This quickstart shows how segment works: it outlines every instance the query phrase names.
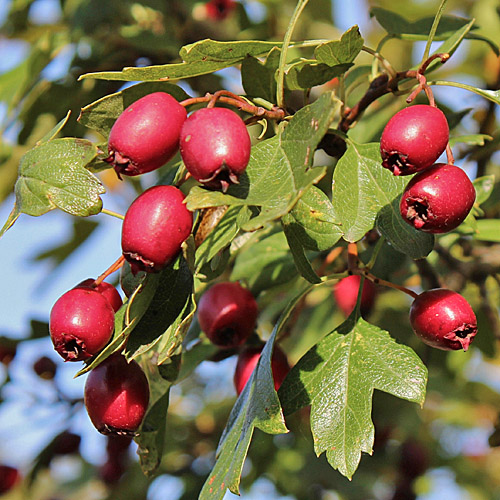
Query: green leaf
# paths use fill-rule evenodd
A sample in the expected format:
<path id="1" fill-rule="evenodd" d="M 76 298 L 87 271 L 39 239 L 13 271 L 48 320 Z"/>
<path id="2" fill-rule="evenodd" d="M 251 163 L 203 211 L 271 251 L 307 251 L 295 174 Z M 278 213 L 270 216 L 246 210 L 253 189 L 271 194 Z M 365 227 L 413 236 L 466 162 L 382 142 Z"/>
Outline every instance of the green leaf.
<path id="1" fill-rule="evenodd" d="M 364 41 L 359 31 L 358 26 L 353 26 L 341 36 L 340 41 L 333 41 L 322 44 L 316 47 L 314 54 L 318 62 L 326 64 L 330 66 L 334 66 L 339 64 L 352 63 L 355 59 L 363 47 Z"/>
<path id="2" fill-rule="evenodd" d="M 427 82 L 431 85 L 450 86 L 460 88 L 474 93 L 482 97 L 495 103 L 500 105 L 500 90 L 492 91 L 494 90 L 486 90 L 474 87 L 463 83 L 447 81 L 437 80 Z"/>
<path id="3" fill-rule="evenodd" d="M 494 175 L 487 175 L 485 176 L 479 177 L 474 180 L 473 183 L 476 193 L 476 197 L 475 204 L 480 205 L 488 200 L 493 191 L 494 187 L 495 177 Z"/>
<path id="4" fill-rule="evenodd" d="M 475 239 L 482 241 L 496 242 L 500 242 L 500 219 L 482 219 L 476 221 L 476 231 L 473 235 Z"/>
<path id="5" fill-rule="evenodd" d="M 179 101 L 181 101 L 189 97 L 179 86 L 170 83 L 162 82 L 150 82 L 148 83 L 141 83 L 127 88 L 121 91 L 104 97 L 82 108 L 78 121 L 85 126 L 101 133 L 104 137 L 108 137 L 111 128 L 118 117 L 128 106 L 140 98 L 148 94 L 155 92 L 164 92 L 169 94 Z"/>
<path id="6" fill-rule="evenodd" d="M 371 418 L 371 405 L 374 388 L 410 401 L 423 405 L 428 370 L 411 348 L 396 343 L 387 332 L 369 324 L 360 317 L 356 322 L 352 316 L 335 331 L 328 335 L 301 358 L 291 371 L 280 388 L 279 395 L 285 416 L 307 405 L 311 404 L 311 425 L 316 455 L 326 452 L 329 464 L 350 479 L 358 467 L 362 452 L 371 453 L 374 440 L 374 428 Z"/>
<path id="7" fill-rule="evenodd" d="M 456 144 L 463 143 L 470 145 L 479 146 L 484 146 L 486 142 L 494 139 L 491 136 L 486 134 L 475 134 L 471 135 L 457 136 L 449 139 L 450 148 L 456 145 Z"/>
<path id="8" fill-rule="evenodd" d="M 247 283 L 253 294 L 257 295 L 262 291 L 287 282 L 297 277 L 297 271 L 287 241 L 283 232 L 278 232 L 266 237 L 260 241 L 244 247 L 237 255 L 233 269 L 230 277 L 231 281 L 242 280 Z"/>
<path id="9" fill-rule="evenodd" d="M 275 46 L 269 53 L 263 63 L 257 57 L 249 56 L 243 60 L 241 67 L 241 77 L 243 87 L 247 95 L 254 97 L 260 97 L 270 102 L 274 102 L 277 84 L 276 83 L 275 74 L 278 67 L 280 55 L 280 49 Z"/>
<path id="10" fill-rule="evenodd" d="M 285 70 L 285 76 L 286 88 L 290 90 L 299 90 L 308 89 L 318 85 L 322 85 L 330 80 L 343 74 L 353 65 L 351 64 L 340 64 L 335 66 L 331 66 L 314 61 L 304 61 L 300 60 L 287 66 Z"/>
<path id="11" fill-rule="evenodd" d="M 293 232 L 300 241 L 304 248 L 317 251 L 322 251 L 330 248 L 342 237 L 342 231 L 333 206 L 330 200 L 320 189 L 315 186 L 311 186 L 297 202 L 291 211 L 282 218 L 283 225 L 287 231 Z"/>
<path id="12" fill-rule="evenodd" d="M 304 191 L 324 175 L 325 168 L 311 168 L 315 149 L 337 113 L 341 103 L 330 93 L 325 93 L 312 104 L 303 108 L 296 113 L 284 130 L 280 129 L 278 135 L 259 143 L 253 147 L 250 160 L 245 172 L 240 178 L 240 183 L 230 187 L 227 194 L 211 191 L 198 187 L 192 188 L 186 199 L 189 210 L 224 205 L 244 205 L 261 207 L 260 213 L 243 226 L 243 230 L 254 230 L 266 223 L 283 216 L 293 207 Z"/>
<path id="13" fill-rule="evenodd" d="M 55 138 L 63 128 L 67 122 L 71 114 L 71 110 L 67 112 L 66 116 L 57 123 L 54 128 L 47 133 L 44 137 L 37 142 L 37 146 L 55 139 Z"/>
<path id="14" fill-rule="evenodd" d="M 79 78 L 86 78 L 127 81 L 141 81 L 170 80 L 193 77 L 211 73 L 242 62 L 248 56 L 262 56 L 268 53 L 275 47 L 279 47 L 281 43 L 258 41 L 239 41 L 223 42 L 207 39 L 193 43 L 182 48 L 179 54 L 183 62 L 171 64 L 153 66 L 124 68 L 121 72 L 99 72 L 84 74 Z"/>
<path id="15" fill-rule="evenodd" d="M 218 446 L 216 463 L 200 493 L 199 500 L 222 500 L 228 488 L 233 494 L 239 494 L 239 483 L 244 461 L 247 454 L 254 429 L 258 428 L 269 434 L 288 433 L 275 389 L 271 369 L 271 358 L 275 340 L 285 324 L 293 309 L 304 295 L 311 289 L 310 284 L 291 300 L 278 320 L 253 372 L 244 389 L 238 398 L 232 410 L 227 424 Z"/>
<path id="16" fill-rule="evenodd" d="M 156 348 L 160 354 L 165 351 L 171 353 L 182 340 L 176 335 L 177 328 L 170 328 L 174 323 L 177 327 L 184 317 L 190 312 L 192 303 L 191 298 L 193 291 L 193 278 L 186 262 L 182 257 L 178 257 L 176 261 L 162 270 L 159 277 L 159 281 L 153 297 L 144 313 L 129 336 L 125 353 L 127 359 L 133 359 L 146 352 L 159 342 L 161 343 L 161 349 Z"/>
<path id="17" fill-rule="evenodd" d="M 398 250 L 414 259 L 421 258 L 429 254 L 433 247 L 434 237 L 430 234 L 417 231 L 411 226 L 404 222 L 399 213 L 399 199 L 409 179 L 395 176 L 389 171 L 381 166 L 379 143 L 373 143 L 361 145 L 350 141 L 346 152 L 337 164 L 333 177 L 332 202 L 335 211 L 344 231 L 344 239 L 351 242 L 359 241 L 376 224 L 380 232 Z"/>
<path id="18" fill-rule="evenodd" d="M 84 168 L 97 154 L 97 147 L 89 141 L 81 139 L 67 138 L 53 140 L 42 144 L 28 151 L 21 160 L 18 179 L 15 186 L 17 211 L 34 216 L 39 216 L 51 210 L 58 208 L 72 215 L 81 216 L 95 215 L 102 210 L 102 201 L 99 195 L 106 191 L 97 178 Z"/>

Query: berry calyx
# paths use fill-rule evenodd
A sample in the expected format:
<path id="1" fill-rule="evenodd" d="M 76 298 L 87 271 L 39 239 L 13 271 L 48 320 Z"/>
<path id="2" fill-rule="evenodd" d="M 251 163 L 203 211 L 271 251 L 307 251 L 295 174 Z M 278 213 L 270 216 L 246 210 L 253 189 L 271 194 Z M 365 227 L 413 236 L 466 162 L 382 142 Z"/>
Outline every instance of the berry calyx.
<path id="1" fill-rule="evenodd" d="M 251 292 L 236 282 L 222 282 L 214 285 L 202 295 L 198 305 L 198 320 L 201 328 L 212 343 L 222 348 L 234 348 L 244 343 L 254 330 L 258 313 L 258 306 Z"/>
<path id="2" fill-rule="evenodd" d="M 334 297 L 337 304 L 347 318 L 355 308 L 361 280 L 361 276 L 357 275 L 352 275 L 340 280 L 334 287 Z M 360 309 L 362 316 L 367 316 L 371 311 L 375 302 L 376 296 L 376 286 L 370 281 L 365 278 L 361 299 Z"/>
<path id="3" fill-rule="evenodd" d="M 424 343 L 443 350 L 457 350 L 462 349 L 466 351 L 477 333 L 477 322 L 476 317 L 470 305 L 460 294 L 448 289 L 436 288 L 421 293 L 414 301 L 410 310 L 410 323 L 416 335 L 421 338 Z"/>
<path id="4" fill-rule="evenodd" d="M 71 289 L 58 299 L 51 310 L 49 324 L 50 335 L 56 351 L 67 361 L 79 361 L 87 359 L 101 350 L 109 341 L 114 329 L 114 312 L 108 300 L 101 294 L 93 289 L 83 287 Z"/>
<path id="5" fill-rule="evenodd" d="M 203 108 L 192 113 L 185 121 L 180 134 L 180 150 L 181 156 L 188 171 L 194 178 L 208 187 L 226 191 L 230 184 L 238 182 L 238 178 L 245 170 L 249 161 L 251 149 L 251 140 L 244 122 L 235 112 L 226 108 Z"/>
<path id="6" fill-rule="evenodd" d="M 475 201 L 476 193 L 473 185 L 465 172 L 460 168 L 450 164 L 437 164 L 415 175 L 407 185 L 400 201 L 400 213 L 406 222 L 421 231 L 433 233 L 445 233 L 454 229 L 462 223 L 470 211 Z"/>
<path id="7" fill-rule="evenodd" d="M 112 164 L 118 175 L 136 176 L 157 169 L 171 159 L 178 149 L 180 131 L 187 115 L 185 108 L 172 96 L 163 92 L 155 92 L 142 97 L 127 107 L 119 116 L 111 129 L 108 142 L 109 157 L 106 161 Z"/>
<path id="8" fill-rule="evenodd" d="M 132 265 L 132 269 L 150 272 L 158 272 L 175 258 L 180 252 L 182 243 L 187 239 L 192 230 L 193 216 L 184 203 L 184 195 L 177 187 L 161 185 L 149 188 L 134 201 L 126 212 L 122 228 L 122 248 L 125 259 Z"/>
<path id="9" fill-rule="evenodd" d="M 99 432 L 106 434 L 133 435 L 140 425 L 143 419 L 149 403 L 149 386 L 146 376 L 138 364 L 134 361 L 128 362 L 121 354 L 113 354 L 91 371 L 85 384 L 84 395 L 85 406 L 92 422 Z"/>
<path id="10" fill-rule="evenodd" d="M 248 347 L 239 353 L 234 375 L 234 383 L 236 391 L 238 395 L 242 392 L 245 386 L 256 366 L 260 357 L 263 347 Z M 271 368 L 273 376 L 275 390 L 278 390 L 289 371 L 290 367 L 286 356 L 279 346 L 275 345 L 271 359 Z"/>
<path id="11" fill-rule="evenodd" d="M 385 126 L 381 138 L 380 147 L 383 167 L 391 170 L 394 175 L 409 175 L 431 166 L 445 150 L 449 139 L 449 127 L 445 116 L 442 111 L 435 107 L 428 105 L 415 105 L 403 109 L 394 115 Z"/>
<path id="12" fill-rule="evenodd" d="M 95 290 L 103 295 L 108 301 L 112 307 L 115 313 L 120 309 L 123 304 L 122 298 L 117 290 L 114 286 L 104 281 L 95 286 L 95 280 L 92 278 L 88 278 L 80 283 L 74 288 L 85 287 L 90 288 Z"/>

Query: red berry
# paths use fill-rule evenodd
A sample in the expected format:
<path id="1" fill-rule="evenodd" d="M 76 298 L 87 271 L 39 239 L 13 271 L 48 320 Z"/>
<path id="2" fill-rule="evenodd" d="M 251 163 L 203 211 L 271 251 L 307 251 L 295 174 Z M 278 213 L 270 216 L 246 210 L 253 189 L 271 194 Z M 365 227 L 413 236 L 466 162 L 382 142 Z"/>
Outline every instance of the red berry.
<path id="1" fill-rule="evenodd" d="M 20 479 L 20 475 L 18 469 L 10 466 L 4 465 L 0 465 L 0 496 L 7 492 L 11 490 Z"/>
<path id="2" fill-rule="evenodd" d="M 56 364 L 53 360 L 46 356 L 42 356 L 34 363 L 33 368 L 36 374 L 43 379 L 50 380 L 54 378 L 57 370 Z"/>
<path id="3" fill-rule="evenodd" d="M 234 348 L 244 343 L 254 330 L 258 312 L 258 306 L 251 292 L 236 282 L 223 282 L 214 285 L 202 295 L 198 305 L 198 319 L 200 326 L 212 343 L 223 348 Z"/>
<path id="4" fill-rule="evenodd" d="M 17 343 L 13 342 L 8 341 L 2 341 L 2 344 L 0 344 L 0 362 L 7 366 L 8 366 L 15 356 L 17 351 Z"/>
<path id="5" fill-rule="evenodd" d="M 110 132 L 108 144 L 109 157 L 107 161 L 112 163 L 118 175 L 134 176 L 157 169 L 171 159 L 178 149 L 180 131 L 187 115 L 185 108 L 172 96 L 163 92 L 155 92 L 139 99 L 126 108 L 116 120 Z"/>
<path id="6" fill-rule="evenodd" d="M 248 380 L 251 376 L 258 362 L 263 348 L 261 347 L 248 347 L 240 352 L 237 363 L 234 375 L 234 384 L 238 395 L 242 392 Z M 286 356 L 279 346 L 275 346 L 273 352 L 271 360 L 271 368 L 273 376 L 275 390 L 278 390 L 289 371 L 290 367 Z"/>
<path id="7" fill-rule="evenodd" d="M 123 303 L 122 299 L 119 293 L 115 287 L 109 283 L 103 281 L 97 285 L 95 285 L 95 281 L 93 278 L 89 278 L 79 283 L 76 288 L 85 287 L 93 289 L 102 294 L 108 301 L 112 307 L 115 313 L 120 309 Z"/>
<path id="8" fill-rule="evenodd" d="M 474 186 L 464 171 L 458 167 L 448 164 L 436 164 L 413 177 L 406 187 L 400 202 L 400 213 L 405 221 L 419 230 L 432 233 L 445 233 L 452 230 L 462 223 L 470 211 L 474 203 L 476 195 Z"/>
<path id="9" fill-rule="evenodd" d="M 159 271 L 179 254 L 182 244 L 191 233 L 193 219 L 192 214 L 186 207 L 183 194 L 177 187 L 161 185 L 150 188 L 140 195 L 131 205 L 125 215 L 122 228 L 122 248 L 124 256 L 135 268 L 149 272 L 155 272 Z"/>
<path id="10" fill-rule="evenodd" d="M 435 107 L 428 105 L 415 105 L 403 109 L 394 115 L 386 125 L 382 134 L 380 146 L 382 158 L 382 166 L 392 171 L 394 175 L 406 175 L 411 174 L 431 166 L 445 150 L 449 139 L 449 127 L 445 116 L 442 111 Z"/>
<path id="11" fill-rule="evenodd" d="M 57 436 L 54 440 L 52 450 L 54 455 L 64 455 L 73 454 L 78 452 L 81 440 L 81 436 L 77 434 L 68 431 L 64 431 Z"/>
<path id="12" fill-rule="evenodd" d="M 111 485 L 117 483 L 126 471 L 127 467 L 122 460 L 117 460 L 111 457 L 109 457 L 107 461 L 99 468 L 99 476 L 104 483 Z"/>
<path id="13" fill-rule="evenodd" d="M 128 362 L 122 355 L 113 354 L 91 371 L 86 381 L 84 393 L 85 406 L 92 422 L 99 432 L 107 434 L 133 435 L 140 425 L 144 417 L 149 401 L 149 386 L 146 376 L 138 364 L 134 361 Z"/>
<path id="14" fill-rule="evenodd" d="M 57 352 L 67 361 L 80 361 L 88 358 L 100 351 L 109 341 L 114 329 L 114 311 L 106 298 L 96 291 L 89 288 L 74 288 L 61 296 L 54 305 L 50 314 L 49 328 L 52 341 Z"/>
<path id="15" fill-rule="evenodd" d="M 213 20 L 222 20 L 226 18 L 234 9 L 236 5 L 234 0 L 211 0 L 206 3 L 205 7 L 206 7 L 207 16 Z"/>
<path id="16" fill-rule="evenodd" d="M 238 183 L 238 178 L 245 170 L 249 161 L 251 149 L 251 141 L 243 120 L 234 112 L 225 108 L 203 108 L 192 113 L 185 122 L 182 128 L 180 138 L 180 152 L 186 168 L 195 179 L 209 187 L 226 190 L 230 183 Z"/>
<path id="17" fill-rule="evenodd" d="M 416 335 L 420 337 L 425 344 L 444 350 L 457 350 L 463 348 L 465 352 L 477 333 L 477 322 L 476 317 L 470 305 L 459 293 L 446 289 L 438 288 L 422 292 L 413 302 L 410 312 L 410 323 Z"/>
<path id="18" fill-rule="evenodd" d="M 352 275 L 340 280 L 334 287 L 334 297 L 337 304 L 347 318 L 354 309 L 356 304 L 361 278 L 359 275 Z M 361 313 L 364 317 L 370 313 L 375 301 L 376 295 L 376 286 L 370 281 L 365 278 L 361 299 Z"/>

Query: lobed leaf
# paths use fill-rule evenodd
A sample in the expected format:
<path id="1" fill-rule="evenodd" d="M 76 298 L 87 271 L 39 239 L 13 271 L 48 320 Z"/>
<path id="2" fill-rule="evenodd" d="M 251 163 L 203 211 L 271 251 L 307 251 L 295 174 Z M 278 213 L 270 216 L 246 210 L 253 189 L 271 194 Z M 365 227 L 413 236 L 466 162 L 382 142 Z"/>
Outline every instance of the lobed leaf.
<path id="1" fill-rule="evenodd" d="M 326 453 L 329 464 L 350 479 L 358 466 L 362 452 L 371 453 L 374 440 L 374 428 L 371 418 L 371 406 L 374 388 L 409 401 L 423 404 L 428 370 L 412 349 L 393 340 L 388 333 L 368 323 L 361 318 L 356 319 L 352 315 L 346 322 L 307 352 L 292 369 L 278 392 L 285 416 L 307 405 L 311 404 L 311 426 L 316 454 Z"/>
<path id="2" fill-rule="evenodd" d="M 333 66 L 341 64 L 352 63 L 355 59 L 363 47 L 364 41 L 360 33 L 358 26 L 353 26 L 341 36 L 340 40 L 332 41 L 321 44 L 316 47 L 314 54 L 318 62 Z"/>

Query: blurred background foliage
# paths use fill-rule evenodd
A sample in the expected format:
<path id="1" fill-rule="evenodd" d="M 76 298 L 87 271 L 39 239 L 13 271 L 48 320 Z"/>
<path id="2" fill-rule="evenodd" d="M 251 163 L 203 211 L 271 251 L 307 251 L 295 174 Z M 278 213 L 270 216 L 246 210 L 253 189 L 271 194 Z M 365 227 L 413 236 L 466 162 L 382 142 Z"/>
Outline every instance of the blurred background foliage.
<path id="1" fill-rule="evenodd" d="M 481 332 L 469 353 L 444 353 L 424 347 L 412 334 L 407 320 L 408 298 L 392 290 L 382 292 L 370 320 L 416 350 L 430 369 L 428 393 L 424 409 L 378 392 L 374 396 L 373 418 L 376 428 L 376 446 L 372 457 L 364 456 L 352 483 L 330 468 L 324 456 L 315 458 L 306 410 L 289 418 L 290 435 L 271 436 L 257 431 L 243 472 L 243 498 L 338 499 L 500 499 L 500 375 L 498 305 L 500 292 L 498 277 L 486 275 L 461 291 L 476 308 Z M 261 39 L 281 41 L 296 0 L 244 0 L 214 19 L 204 2 L 189 0 L 0 0 L 0 51 L 2 55 L 0 85 L 0 201 L 12 194 L 20 157 L 71 110 L 63 135 L 81 137 L 90 133 L 76 121 L 82 107 L 121 88 L 122 82 L 78 79 L 81 74 L 177 61 L 180 47 L 204 38 L 223 40 Z M 58 369 L 55 378 L 40 379 L 23 358 L 13 354 L 20 344 L 34 343 L 47 334 L 47 318 L 34 318 L 29 332 L 0 338 L 4 368 L 1 412 L 7 412 L 12 394 L 27 390 L 44 417 L 56 408 L 61 418 L 36 421 L 27 411 L 20 415 L 22 426 L 40 426 L 43 437 L 30 445 L 29 434 L 20 433 L 12 441 L 33 451 L 32 459 L 18 465 L 24 478 L 5 498 L 42 500 L 104 498 L 191 500 L 196 498 L 213 464 L 215 449 L 236 396 L 231 381 L 234 357 L 206 362 L 173 389 L 167 425 L 167 440 L 161 470 L 156 479 L 143 476 L 132 448 L 127 452 L 127 466 L 112 475 L 102 469 L 108 463 L 105 438 L 92 436 L 93 429 L 74 423 L 86 418 L 79 393 L 66 386 L 73 373 L 54 357 Z M 359 23 L 366 45 L 375 48 L 386 32 L 369 14 L 371 7 L 387 8 L 411 20 L 434 15 L 439 2 L 416 0 L 397 3 L 387 0 L 345 2 L 341 0 L 310 0 L 294 34 L 295 39 L 340 39 L 346 19 Z M 450 115 L 468 110 L 456 127 L 456 134 L 483 133 L 494 137 L 484 148 L 465 146 L 455 153 L 472 175 L 499 174 L 498 106 L 460 91 L 436 89 L 437 99 Z M 320 289 L 310 295 L 282 346 L 293 364 L 313 343 L 343 321 L 329 290 Z M 439 72 L 441 79 L 468 82 L 478 87 L 499 90 L 500 60 L 487 44 L 468 40 Z M 446 282 L 458 290 L 465 285 L 461 266 L 486 257 L 498 267 L 499 243 L 463 248 L 459 255 L 448 255 L 444 243 L 428 258 Z M 500 44 L 500 14 L 497 0 L 448 0 L 447 13 L 476 19 L 479 33 Z M 359 142 L 376 141 L 387 119 L 404 105 L 404 97 L 387 96 L 372 105 L 351 134 Z M 100 221 L 80 219 L 73 221 L 64 242 L 35 256 L 37 261 L 49 260 L 57 268 L 95 231 Z M 240 91 L 239 72 L 230 70 L 191 79 L 182 86 L 194 96 L 224 88 Z M 417 63 L 423 49 L 420 42 L 395 39 L 384 44 L 383 54 L 398 71 Z M 378 259 L 375 274 L 401 282 L 415 274 L 416 265 L 388 248 Z M 270 332 L 285 299 L 290 281 L 262 298 L 261 330 Z M 125 208 L 135 197 L 134 182 L 119 183 L 112 171 L 99 174 L 108 191 L 107 195 Z M 81 446 L 69 454 L 54 453 L 49 446 L 57 433 L 76 427 L 83 429 Z M 489 218 L 500 218 L 498 185 L 484 208 Z M 348 96 L 348 105 L 355 103 L 367 89 L 363 84 Z M 367 54 L 360 54 L 361 63 L 372 64 Z M 368 259 L 371 248 L 368 243 L 363 259 Z M 8 450 L 2 450 L 2 459 L 8 461 Z"/>

